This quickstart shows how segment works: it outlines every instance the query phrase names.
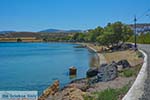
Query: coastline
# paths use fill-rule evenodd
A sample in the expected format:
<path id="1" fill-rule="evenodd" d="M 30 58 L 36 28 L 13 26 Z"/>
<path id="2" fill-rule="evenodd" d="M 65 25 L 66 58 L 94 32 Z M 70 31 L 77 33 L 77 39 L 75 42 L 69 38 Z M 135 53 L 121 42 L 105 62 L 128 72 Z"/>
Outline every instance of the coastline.
<path id="1" fill-rule="evenodd" d="M 111 80 L 107 82 L 100 82 L 89 85 L 88 82 L 91 79 L 89 78 L 83 78 L 77 79 L 65 85 L 65 87 L 60 90 L 54 95 L 49 95 L 47 99 L 45 100 L 49 100 L 49 98 L 56 98 L 53 100 L 57 100 L 61 98 L 62 97 L 63 99 L 63 96 L 67 98 L 69 96 L 73 96 L 81 97 L 86 95 L 91 96 L 91 93 L 98 91 L 103 91 L 109 88 L 116 89 L 123 88 L 124 86 L 128 86 L 130 88 L 131 84 L 132 85 L 136 78 L 136 76 L 126 77 L 119 76 L 117 77 L 113 80 Z M 105 57 L 107 57 L 102 54 L 104 53 L 100 53 L 99 48 L 98 50 L 97 46 L 86 43 L 74 43 L 77 44 L 82 45 L 81 48 L 82 46 L 88 49 L 97 54 L 100 61 L 100 65 L 101 64 L 107 63 Z M 78 93 L 70 92 L 72 91 L 76 91 L 76 90 L 80 91 L 79 95 Z M 120 98 L 125 95 L 124 93 Z M 81 100 L 85 100 L 83 99 L 78 99 Z M 122 60 L 124 58 L 123 56 Z M 121 60 L 120 57 L 119 60 Z M 76 95 L 78 94 L 78 96 Z M 67 94 L 69 95 L 66 95 Z"/>
<path id="2" fill-rule="evenodd" d="M 102 53 L 99 53 L 98 50 L 97 50 L 88 44 L 84 43 L 76 43 L 74 44 L 78 44 L 84 46 L 86 46 L 84 47 L 92 51 L 97 54 L 99 62 L 100 62 L 99 65 L 99 67 L 102 63 L 103 64 L 107 63 L 105 58 Z M 60 91 L 62 91 L 67 88 L 71 86 L 72 88 L 71 84 L 73 84 L 77 82 L 81 82 L 79 81 L 83 82 L 81 81 L 87 81 L 87 79 L 85 77 L 83 78 L 76 79 L 66 84 L 64 87 L 60 88 L 59 87 Z M 52 92 L 50 87 L 51 87 L 56 83 L 52 84 L 47 88 L 43 91 L 43 93 L 39 96 L 39 100 L 42 100 L 40 98 L 44 95 L 49 94 L 51 94 L 51 92 Z M 50 95 L 45 99 L 50 98 L 52 97 L 49 97 Z M 45 94 L 45 91 L 47 91 L 47 93 Z M 60 80 L 55 80 L 58 81 Z"/>
<path id="3" fill-rule="evenodd" d="M 107 62 L 103 54 L 99 52 L 97 51 L 99 50 L 97 50 L 88 44 L 86 43 L 76 43 L 82 45 L 86 47 L 94 52 L 98 55 L 99 61 L 99 65 L 106 64 Z"/>
<path id="4" fill-rule="evenodd" d="M 91 91 L 104 91 L 100 89 L 105 87 L 106 90 L 107 87 L 111 88 L 115 88 L 113 87 L 109 87 L 111 86 L 106 83 L 113 84 L 115 84 L 115 86 L 118 86 L 118 83 L 121 84 L 122 84 L 121 82 L 125 82 L 123 81 L 127 80 L 121 77 L 118 77 L 117 80 L 115 78 L 113 81 L 105 82 L 101 83 L 103 82 L 98 83 L 97 88 L 94 87 L 96 87 L 95 84 L 90 85 L 90 87 L 86 87 L 84 86 L 86 88 L 85 91 L 77 86 L 78 85 L 82 85 L 83 87 L 83 84 L 85 81 L 89 81 L 87 80 L 89 79 L 85 78 L 74 79 L 74 81 L 69 82 L 64 85 L 66 87 L 62 87 L 60 91 L 60 87 L 58 92 L 61 92 L 69 88 L 70 90 L 70 87 L 73 87 L 70 85 L 74 84 L 78 87 L 77 88 L 84 92 L 89 93 L 91 93 Z M 106 53 L 101 53 L 100 51 L 101 45 L 99 49 L 98 47 L 100 46 L 95 46 L 97 45 L 86 43 L 88 44 L 84 43 L 70 43 L 73 44 L 79 44 L 79 45 L 79 47 L 78 45 L 76 45 L 73 47 L 77 46 L 80 48 L 80 47 L 86 49 L 90 50 L 88 51 L 94 53 L 94 56 L 95 54 L 97 58 L 100 58 L 96 60 L 99 60 L 101 65 L 102 64 L 105 62 L 106 64 L 106 58 L 108 62 L 109 60 L 108 61 L 107 56 L 108 54 L 111 55 L 112 53 L 113 52 L 109 53 L 108 53 L 104 54 Z M 53 85 L 48 84 L 49 87 L 46 89 L 44 91 L 51 87 Z M 104 57 L 104 59 L 102 62 L 102 57 Z M 118 54 L 119 52 L 115 52 L 116 55 L 116 53 Z M 120 83 L 119 82 L 118 80 L 121 80 Z M 115 81 L 117 83 L 112 83 Z M 126 55 L 128 56 L 126 52 L 125 56 Z M 117 57 L 117 55 L 114 56 Z M 80 46 L 81 45 L 82 45 L 84 46 Z M 122 56 L 121 57 L 124 59 Z M 108 85 L 103 85 L 106 84 Z M 130 80 L 132 80 L 131 78 Z M 119 59 L 120 61 L 120 58 Z"/>

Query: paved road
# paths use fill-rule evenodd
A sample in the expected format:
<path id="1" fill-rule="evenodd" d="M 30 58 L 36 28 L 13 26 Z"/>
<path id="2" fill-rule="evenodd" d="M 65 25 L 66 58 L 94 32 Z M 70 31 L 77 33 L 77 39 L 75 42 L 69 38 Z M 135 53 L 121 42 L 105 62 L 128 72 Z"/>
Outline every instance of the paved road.
<path id="1" fill-rule="evenodd" d="M 148 73 L 147 78 L 145 82 L 144 91 L 144 94 L 141 99 L 140 97 L 140 100 L 150 100 L 150 44 L 148 45 L 140 45 L 142 44 L 138 45 L 138 49 L 139 48 L 145 52 L 148 56 L 148 58 L 147 71 L 148 72 L 147 75 Z"/>

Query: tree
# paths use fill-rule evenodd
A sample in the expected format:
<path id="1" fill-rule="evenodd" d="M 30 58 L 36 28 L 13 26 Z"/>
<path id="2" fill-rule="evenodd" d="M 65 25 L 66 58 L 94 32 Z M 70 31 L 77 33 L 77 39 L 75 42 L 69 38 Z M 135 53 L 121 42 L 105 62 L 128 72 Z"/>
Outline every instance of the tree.
<path id="1" fill-rule="evenodd" d="M 98 26 L 98 27 L 92 30 L 88 30 L 87 37 L 86 35 L 86 40 L 90 42 L 96 42 L 96 38 L 100 35 L 103 34 L 104 30 L 102 27 Z"/>
<path id="2" fill-rule="evenodd" d="M 22 42 L 22 39 L 18 38 L 17 37 L 17 42 Z"/>
<path id="3" fill-rule="evenodd" d="M 131 29 L 126 25 L 120 22 L 116 22 L 111 24 L 110 22 L 104 29 L 103 35 L 102 33 L 97 39 L 98 42 L 99 40 L 99 43 L 103 45 L 110 46 L 110 45 L 113 46 L 118 46 L 122 44 L 129 39 L 129 38 L 132 34 L 133 33 Z"/>
<path id="4" fill-rule="evenodd" d="M 74 34 L 75 35 L 71 38 L 75 41 L 80 42 L 86 41 L 84 40 L 85 34 L 83 33 L 78 33 Z"/>

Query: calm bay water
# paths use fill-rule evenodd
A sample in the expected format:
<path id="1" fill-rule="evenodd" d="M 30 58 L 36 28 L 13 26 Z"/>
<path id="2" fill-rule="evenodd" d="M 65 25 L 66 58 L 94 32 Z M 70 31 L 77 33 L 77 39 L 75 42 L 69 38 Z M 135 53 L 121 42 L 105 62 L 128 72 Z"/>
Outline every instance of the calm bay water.
<path id="1" fill-rule="evenodd" d="M 0 43 L 0 90 L 36 90 L 40 93 L 51 84 L 52 84 L 54 80 L 60 80 L 61 87 L 62 86 L 63 86 L 72 80 L 72 79 L 69 78 L 68 72 L 68 68 L 73 65 L 77 67 L 78 71 L 77 77 L 75 78 L 81 78 L 86 77 L 86 72 L 89 68 L 91 64 L 90 60 L 93 56 L 94 54 L 89 52 L 86 48 L 75 48 L 73 47 L 77 45 L 75 44 L 55 43 Z"/>

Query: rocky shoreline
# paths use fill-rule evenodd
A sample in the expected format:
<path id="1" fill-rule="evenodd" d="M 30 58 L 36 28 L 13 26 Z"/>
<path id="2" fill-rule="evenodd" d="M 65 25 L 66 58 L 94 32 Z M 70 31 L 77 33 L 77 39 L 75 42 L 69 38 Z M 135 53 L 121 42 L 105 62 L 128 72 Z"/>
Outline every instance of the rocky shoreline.
<path id="1" fill-rule="evenodd" d="M 125 85 L 130 84 L 130 85 L 134 82 L 135 78 L 135 77 L 126 78 L 124 77 L 125 78 L 120 77 L 116 77 L 118 76 L 116 72 L 114 74 L 110 74 L 113 76 L 109 76 L 109 74 L 111 73 L 106 73 L 110 71 L 111 72 L 112 69 L 108 70 L 103 72 L 105 77 L 106 75 L 107 77 L 108 78 L 103 78 L 105 80 L 98 80 L 102 78 L 101 77 L 97 77 L 100 75 L 98 73 L 96 76 L 88 78 L 86 78 L 75 80 L 71 82 L 63 88 L 60 90 L 54 93 L 55 92 L 51 92 L 51 90 L 56 91 L 54 90 L 58 90 L 58 86 L 56 86 L 56 89 L 53 89 L 49 90 L 49 95 L 46 95 L 46 99 L 41 99 L 41 98 L 38 100 L 84 100 L 83 96 L 85 95 L 89 95 L 90 96 L 92 92 L 101 91 L 107 89 L 108 87 L 111 88 L 120 88 Z M 55 82 L 54 84 L 51 86 L 54 86 Z M 55 94 L 52 94 L 53 93 Z"/>
<path id="2" fill-rule="evenodd" d="M 106 60 L 104 59 L 102 60 L 105 60 L 100 63 L 100 67 L 91 69 L 90 68 L 87 72 L 87 78 L 78 79 L 71 82 L 63 88 L 62 89 L 58 91 L 58 86 L 56 86 L 56 89 L 47 89 L 48 95 L 47 94 L 44 98 L 40 98 L 39 96 L 39 100 L 84 100 L 83 96 L 85 95 L 89 95 L 92 93 L 90 92 L 101 91 L 107 89 L 108 87 L 111 88 L 117 88 L 121 87 L 130 83 L 130 85 L 134 82 L 135 78 L 136 77 L 132 77 L 128 78 L 118 76 L 118 71 L 121 71 L 127 68 L 129 68 L 131 67 L 127 60 L 121 60 L 117 62 L 113 62 L 110 64 L 106 64 Z M 100 61 L 101 59 L 101 57 L 105 57 L 103 55 L 99 57 L 100 53 L 97 52 L 97 50 L 91 47 L 86 45 L 87 48 L 92 50 L 98 54 L 99 59 Z M 55 91 L 52 95 L 51 90 Z M 55 83 L 51 86 L 52 87 L 53 87 Z M 44 93 L 41 95 L 45 95 Z"/>
<path id="3" fill-rule="evenodd" d="M 67 85 L 63 87 L 60 91 L 64 92 L 63 91 L 65 90 L 68 91 L 68 88 L 75 89 L 75 90 L 79 90 L 78 92 L 80 91 L 80 94 L 79 95 L 83 93 L 81 91 L 86 91 L 87 88 L 89 83 L 87 82 L 90 81 L 86 78 L 80 78 L 82 79 L 77 79 L 72 81 Z M 58 91 L 59 83 L 58 82 L 60 81 L 56 80 L 51 86 L 44 90 L 44 92 L 40 95 L 42 96 L 39 96 L 38 100 L 43 100 L 47 99 L 45 100 L 50 100 L 52 99 L 57 100 L 58 98 L 57 98 L 53 95 L 56 94 L 58 95 L 59 92 Z M 93 52 L 97 53 L 99 60 L 100 60 L 102 55 L 100 55 L 97 51 L 97 50 L 86 44 L 76 43 L 82 45 L 77 48 L 83 48 L 83 47 L 93 51 Z M 82 95 L 79 100 L 83 100 L 81 98 L 83 98 Z M 73 100 L 77 100 L 77 98 L 75 99 L 71 99 Z M 66 99 L 61 99 L 64 100 L 68 100 Z M 103 62 L 107 62 L 105 61 L 107 60 L 103 61 Z M 76 83 L 77 84 L 75 85 L 72 84 L 74 84 Z M 62 96 L 61 98 L 58 99 L 60 99 L 63 98 Z M 76 85 L 78 84 L 78 86 L 76 86 Z M 57 91 L 58 93 L 56 93 Z"/>

